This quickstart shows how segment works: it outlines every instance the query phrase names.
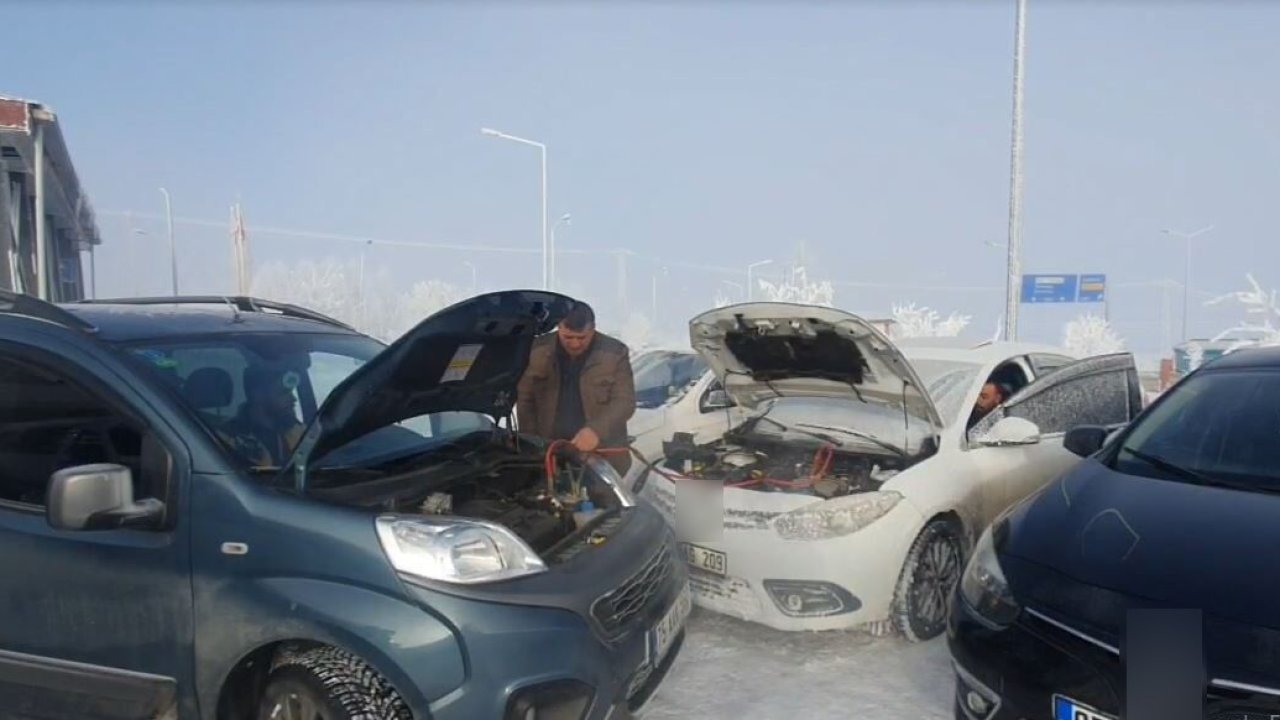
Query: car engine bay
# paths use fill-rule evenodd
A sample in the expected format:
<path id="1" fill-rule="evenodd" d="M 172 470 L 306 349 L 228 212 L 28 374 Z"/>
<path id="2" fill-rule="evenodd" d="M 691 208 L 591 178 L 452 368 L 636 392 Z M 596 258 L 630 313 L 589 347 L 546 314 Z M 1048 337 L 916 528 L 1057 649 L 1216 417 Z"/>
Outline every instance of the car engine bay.
<path id="1" fill-rule="evenodd" d="M 496 444 L 487 444 L 463 453 L 454 453 L 430 465 L 391 475 L 384 474 L 352 484 L 349 474 L 338 487 L 318 485 L 311 492 L 318 497 L 384 512 L 457 517 L 491 522 L 507 527 L 541 555 L 581 532 L 598 517 L 622 506 L 621 495 L 592 468 L 573 454 L 554 444 L 545 453 L 533 446 L 517 448 Z"/>
<path id="2" fill-rule="evenodd" d="M 769 492 L 797 492 L 828 498 L 873 491 L 912 463 L 912 458 L 846 452 L 826 443 L 807 447 L 790 442 L 773 442 L 735 437 L 732 433 L 719 441 L 698 446 L 690 433 L 677 433 L 664 446 L 660 469 L 686 479 L 720 482 L 725 486 Z"/>

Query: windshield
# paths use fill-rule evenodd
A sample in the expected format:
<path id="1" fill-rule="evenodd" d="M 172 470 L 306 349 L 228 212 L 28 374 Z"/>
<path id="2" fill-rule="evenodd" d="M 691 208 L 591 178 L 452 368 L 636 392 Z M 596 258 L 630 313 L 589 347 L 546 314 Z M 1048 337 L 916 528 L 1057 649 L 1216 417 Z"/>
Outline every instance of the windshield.
<path id="1" fill-rule="evenodd" d="M 956 421 L 962 414 L 967 415 L 969 409 L 963 405 L 968 392 L 972 389 L 981 369 L 981 365 L 974 363 L 950 360 L 926 359 L 908 359 L 925 386 L 945 425 L 949 425 Z"/>
<path id="2" fill-rule="evenodd" d="M 1133 428 L 1110 462 L 1113 469 L 1123 473 L 1165 479 L 1195 482 L 1197 477 L 1259 490 L 1280 491 L 1280 395 L 1280 370 L 1241 370 L 1207 372 L 1192 376 L 1174 390 Z"/>
<path id="3" fill-rule="evenodd" d="M 154 376 L 171 388 L 238 461 L 251 468 L 278 469 L 287 462 L 302 434 L 328 396 L 342 381 L 385 348 L 381 343 L 364 336 L 311 333 L 227 333 L 203 337 L 153 341 L 128 346 L 126 350 Z M 325 456 L 317 467 L 363 466 L 417 452 L 465 434 L 493 427 L 489 417 L 473 413 L 450 412 L 418 417 L 369 434 Z"/>
<path id="4" fill-rule="evenodd" d="M 692 353 L 656 353 L 646 356 L 638 362 L 634 377 L 637 408 L 656 408 L 677 397 L 689 386 L 698 380 L 707 369 L 707 365 L 701 357 Z"/>
<path id="5" fill-rule="evenodd" d="M 919 449 L 922 442 L 933 433 L 929 422 L 923 419 L 904 415 L 901 408 L 859 402 L 841 398 L 805 397 L 782 397 L 770 402 L 762 414 L 763 419 L 753 423 L 750 430 L 751 434 L 774 439 L 794 440 L 812 438 L 811 433 L 816 432 L 834 437 L 847 447 L 882 453 L 886 450 L 883 446 L 871 441 L 839 433 L 831 428 L 844 428 L 867 435 L 909 453 Z"/>

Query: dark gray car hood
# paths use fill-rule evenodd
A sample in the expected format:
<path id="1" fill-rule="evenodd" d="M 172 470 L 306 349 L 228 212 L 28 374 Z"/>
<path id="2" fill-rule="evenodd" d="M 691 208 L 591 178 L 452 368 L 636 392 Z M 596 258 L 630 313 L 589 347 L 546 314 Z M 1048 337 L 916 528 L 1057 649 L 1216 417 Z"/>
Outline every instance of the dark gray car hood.
<path id="1" fill-rule="evenodd" d="M 428 317 L 346 378 L 330 393 L 305 433 L 289 465 L 302 477 L 309 463 L 350 442 L 389 425 L 426 414 L 454 411 L 471 411 L 499 418 L 509 415 L 515 403 L 517 384 L 527 365 L 534 338 L 555 328 L 575 302 L 564 295 L 538 291 L 505 291 L 469 298 Z"/>

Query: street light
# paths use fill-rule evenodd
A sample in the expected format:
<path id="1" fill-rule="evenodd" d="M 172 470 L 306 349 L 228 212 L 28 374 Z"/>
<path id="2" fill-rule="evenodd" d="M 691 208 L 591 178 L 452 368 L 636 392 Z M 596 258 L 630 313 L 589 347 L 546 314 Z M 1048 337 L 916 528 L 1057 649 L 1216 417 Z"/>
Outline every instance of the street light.
<path id="1" fill-rule="evenodd" d="M 550 286 L 553 290 L 557 284 L 556 269 L 556 257 L 555 234 L 557 229 L 562 225 L 571 225 L 571 214 L 567 213 L 560 217 L 550 231 L 549 251 L 550 277 Z"/>
<path id="2" fill-rule="evenodd" d="M 489 128 L 482 128 L 481 133 L 487 136 L 504 139 L 539 148 L 541 156 L 541 180 L 542 210 L 541 231 L 543 247 L 543 278 L 542 285 L 544 290 L 549 289 L 550 278 L 548 229 L 547 216 L 547 146 L 542 143 L 511 135 Z"/>
<path id="3" fill-rule="evenodd" d="M 1214 225 L 1210 225 L 1188 234 L 1168 229 L 1161 230 L 1163 234 L 1183 238 L 1186 244 L 1186 253 L 1184 269 L 1182 325 L 1182 339 L 1185 343 L 1188 339 L 1189 288 L 1189 278 L 1191 259 L 1191 239 L 1214 229 Z"/>
<path id="4" fill-rule="evenodd" d="M 748 265 L 747 270 L 747 290 L 746 294 L 748 303 L 753 297 L 753 289 L 752 280 L 753 272 L 755 268 L 770 264 L 774 261 L 771 259 L 767 259 Z"/>
<path id="5" fill-rule="evenodd" d="M 170 193 L 164 188 L 159 188 L 165 199 L 168 234 L 171 256 L 171 271 L 172 295 L 176 297 L 178 294 L 178 275 L 176 251 Z"/>

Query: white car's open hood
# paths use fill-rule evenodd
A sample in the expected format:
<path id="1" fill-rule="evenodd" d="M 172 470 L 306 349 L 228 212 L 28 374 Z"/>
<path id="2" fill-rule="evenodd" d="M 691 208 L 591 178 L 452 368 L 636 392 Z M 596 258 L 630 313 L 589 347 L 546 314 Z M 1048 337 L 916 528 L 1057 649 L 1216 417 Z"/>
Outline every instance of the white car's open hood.
<path id="1" fill-rule="evenodd" d="M 743 304 L 714 309 L 695 317 L 690 323 L 691 347 L 702 355 L 734 401 L 745 408 L 754 408 L 764 401 L 781 396 L 835 397 L 869 402 L 902 409 L 941 428 L 943 424 L 931 399 L 911 365 L 886 337 L 862 318 L 828 307 L 769 302 Z"/>

